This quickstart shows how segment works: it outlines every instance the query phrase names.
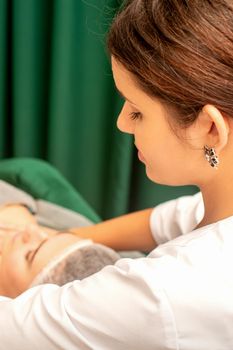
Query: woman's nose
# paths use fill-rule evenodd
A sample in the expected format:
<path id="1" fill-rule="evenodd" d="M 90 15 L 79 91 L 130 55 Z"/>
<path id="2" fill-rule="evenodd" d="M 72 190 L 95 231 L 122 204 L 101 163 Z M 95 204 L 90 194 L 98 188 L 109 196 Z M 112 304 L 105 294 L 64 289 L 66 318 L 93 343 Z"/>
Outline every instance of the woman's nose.
<path id="1" fill-rule="evenodd" d="M 30 240 L 30 233 L 26 230 L 25 229 L 22 233 L 22 239 L 23 243 L 28 243 Z"/>
<path id="2" fill-rule="evenodd" d="M 24 230 L 22 232 L 22 241 L 25 243 L 36 241 L 40 241 L 44 239 L 45 239 L 45 234 L 47 238 L 47 235 L 43 232 L 35 225 L 31 224 L 31 225 L 26 226 Z"/>
<path id="3" fill-rule="evenodd" d="M 33 228 L 28 225 L 29 226 L 26 226 L 22 232 L 22 237 L 21 235 L 23 243 L 28 243 L 36 240 L 37 236 L 37 234 L 34 228 Z"/>
<path id="4" fill-rule="evenodd" d="M 119 130 L 125 133 L 133 134 L 134 132 L 134 126 L 133 122 L 130 117 L 130 112 L 128 109 L 126 103 L 128 102 L 125 102 L 124 106 L 123 106 L 121 111 L 118 117 L 117 122 L 117 126 Z"/>

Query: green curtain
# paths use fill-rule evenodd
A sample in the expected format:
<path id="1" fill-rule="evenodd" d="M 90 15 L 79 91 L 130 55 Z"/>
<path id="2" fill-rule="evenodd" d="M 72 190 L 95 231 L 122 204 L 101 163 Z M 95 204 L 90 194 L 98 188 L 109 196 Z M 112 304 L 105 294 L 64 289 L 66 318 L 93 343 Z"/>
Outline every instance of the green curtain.
<path id="1" fill-rule="evenodd" d="M 183 187 L 175 188 L 156 185 L 147 180 L 143 167 L 135 156 L 132 137 L 119 132 L 116 127 L 116 119 L 122 103 L 115 90 L 108 57 L 105 47 L 105 36 L 112 18 L 121 2 L 116 0 L 0 0 L 0 49 L 0 158 L 19 157 L 32 157 L 46 160 L 59 169 L 91 205 L 102 218 L 112 217 L 133 210 L 155 205 L 165 200 L 197 191 L 196 187 Z"/>

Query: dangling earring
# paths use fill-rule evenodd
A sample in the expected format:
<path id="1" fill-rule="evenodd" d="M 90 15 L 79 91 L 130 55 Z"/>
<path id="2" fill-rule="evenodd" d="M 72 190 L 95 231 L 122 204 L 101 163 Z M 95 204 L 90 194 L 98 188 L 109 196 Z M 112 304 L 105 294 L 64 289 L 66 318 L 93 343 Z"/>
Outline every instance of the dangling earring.
<path id="1" fill-rule="evenodd" d="M 208 146 L 204 146 L 204 148 L 205 156 L 208 162 L 209 162 L 212 168 L 213 166 L 216 170 L 218 168 L 219 162 L 218 155 L 217 157 L 216 152 L 214 148 L 209 148 Z"/>

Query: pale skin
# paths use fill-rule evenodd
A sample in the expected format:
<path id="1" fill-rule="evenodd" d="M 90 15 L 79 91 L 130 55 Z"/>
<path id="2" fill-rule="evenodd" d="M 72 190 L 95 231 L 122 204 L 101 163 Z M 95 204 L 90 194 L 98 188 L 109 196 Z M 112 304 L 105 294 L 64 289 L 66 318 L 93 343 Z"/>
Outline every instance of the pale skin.
<path id="1" fill-rule="evenodd" d="M 23 206 L 17 204 L 1 208 L 0 213 L 0 295 L 15 297 L 19 295 L 29 287 L 33 280 L 52 259 L 59 255 L 67 248 L 78 242 L 80 238 L 69 233 L 58 233 L 57 231 L 38 226 L 34 216 Z"/>
<path id="2" fill-rule="evenodd" d="M 82 237 L 67 232 L 58 232 L 52 229 L 38 225 L 35 218 L 26 207 L 18 204 L 6 206 L 0 208 L 0 295 L 3 295 L 14 298 L 23 292 L 28 289 L 33 280 L 52 259 L 59 255 L 67 248 L 78 242 Z M 143 211 L 137 222 L 133 222 L 130 215 L 128 220 L 131 224 L 133 231 L 137 232 L 140 227 L 145 227 L 149 226 L 146 221 L 149 211 Z M 117 244 L 117 236 L 108 235 L 110 246 L 115 239 Z M 107 228 L 115 227 L 114 219 Z M 125 238 L 124 246 L 127 246 L 129 240 Z M 149 247 L 145 246 L 145 239 L 142 246 Z M 128 221 L 125 218 L 124 222 Z M 143 236 L 141 235 L 141 241 Z"/>
<path id="3" fill-rule="evenodd" d="M 233 148 L 233 119 L 229 116 L 223 115 L 214 105 L 206 104 L 199 114 L 196 122 L 184 130 L 178 128 L 179 138 L 171 128 L 171 124 L 174 120 L 175 111 L 169 110 L 158 100 L 150 97 L 137 85 L 133 77 L 116 59 L 112 58 L 112 69 L 115 82 L 117 88 L 125 98 L 125 102 L 118 118 L 117 125 L 121 131 L 133 135 L 139 154 L 139 159 L 144 163 L 147 176 L 153 181 L 160 184 L 176 186 L 187 185 L 196 185 L 202 191 L 205 211 L 203 219 L 196 228 L 210 224 L 233 215 L 233 203 L 232 199 L 233 189 L 233 164 L 232 160 Z M 157 246 L 152 237 L 149 226 L 149 220 L 151 209 L 148 209 L 111 220 L 92 226 L 84 228 L 73 228 L 71 231 L 82 237 L 89 238 L 118 250 L 130 249 L 151 250 Z M 217 170 L 211 167 L 204 156 L 204 145 L 215 148 L 220 163 Z"/>

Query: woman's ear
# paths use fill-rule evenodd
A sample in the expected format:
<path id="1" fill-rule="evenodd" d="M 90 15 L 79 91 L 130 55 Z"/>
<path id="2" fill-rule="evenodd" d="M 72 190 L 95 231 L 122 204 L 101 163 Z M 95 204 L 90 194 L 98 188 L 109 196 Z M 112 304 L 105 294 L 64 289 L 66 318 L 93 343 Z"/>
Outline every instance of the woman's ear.
<path id="1" fill-rule="evenodd" d="M 195 132 L 198 133 L 198 138 L 200 143 L 200 147 L 204 148 L 204 145 L 215 148 L 217 154 L 219 154 L 222 149 L 227 145 L 230 128 L 229 123 L 229 117 L 223 115 L 215 106 L 208 104 L 203 107 L 199 115 L 195 124 Z"/>

